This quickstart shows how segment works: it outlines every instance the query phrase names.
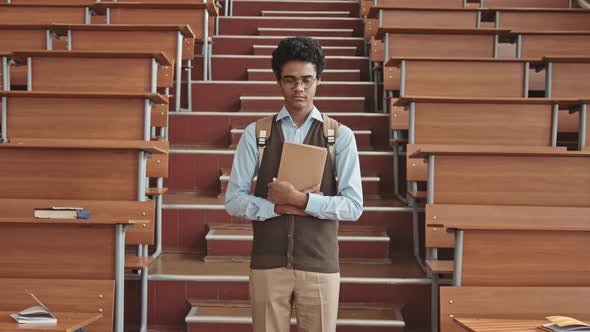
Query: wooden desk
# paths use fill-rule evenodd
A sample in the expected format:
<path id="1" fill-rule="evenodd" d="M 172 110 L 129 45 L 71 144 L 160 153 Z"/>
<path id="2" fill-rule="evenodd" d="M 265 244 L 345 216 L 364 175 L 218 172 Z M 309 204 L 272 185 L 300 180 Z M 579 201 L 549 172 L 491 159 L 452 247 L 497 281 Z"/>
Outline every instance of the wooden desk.
<path id="1" fill-rule="evenodd" d="M 181 90 L 181 72 L 183 60 L 190 61 L 194 58 L 195 35 L 188 25 L 96 25 L 53 25 L 51 29 L 54 33 L 65 37 L 71 50 L 76 51 L 105 51 L 151 53 L 158 53 L 163 52 L 171 61 L 174 68 L 176 88 L 175 92 L 176 110 L 180 110 Z M 172 69 L 160 66 L 158 77 L 164 77 Z"/>
<path id="2" fill-rule="evenodd" d="M 171 70 L 163 77 L 157 73 L 159 66 L 167 66 L 171 69 L 172 64 L 168 57 L 162 53 L 94 52 L 52 51 L 19 51 L 13 53 L 13 59 L 17 65 L 27 66 L 28 78 L 28 90 L 45 91 L 94 92 L 145 93 L 155 93 L 158 87 L 167 88 L 173 86 L 173 75 Z M 56 75 L 68 77 L 68 80 L 55 80 Z"/>
<path id="3" fill-rule="evenodd" d="M 588 313 L 587 309 L 590 304 L 590 299 L 586 296 L 590 295 L 590 287 L 441 287 L 440 310 L 441 332 L 456 332 L 470 331 L 457 324 L 453 317 L 461 318 L 470 317 L 502 319 L 539 320 L 545 317 L 557 314 L 581 319 L 588 318 Z"/>
<path id="4" fill-rule="evenodd" d="M 553 31 L 590 31 L 590 10 L 578 9 L 514 9 L 501 9 L 495 10 L 496 16 L 497 28 L 514 30 Z"/>
<path id="5" fill-rule="evenodd" d="M 590 87 L 590 57 L 586 56 L 577 56 L 545 57 L 544 60 L 547 65 L 546 97 L 569 98 L 584 98 L 588 94 L 587 92 Z"/>
<path id="6" fill-rule="evenodd" d="M 518 56 L 526 58 L 543 57 L 549 54 L 553 56 L 577 56 L 582 57 L 590 54 L 590 31 L 512 31 L 516 35 L 517 47 L 519 49 Z"/>
<path id="7" fill-rule="evenodd" d="M 551 8 L 569 8 L 569 0 L 480 0 L 480 6 L 487 8 Z"/>
<path id="8" fill-rule="evenodd" d="M 0 21 L 4 24 L 50 24 L 57 22 L 75 24 L 90 24 L 90 13 L 88 5 L 70 4 L 53 4 L 39 3 L 37 0 L 37 3 L 31 4 L 24 3 L 18 4 L 0 4 Z"/>
<path id="9" fill-rule="evenodd" d="M 46 50 L 51 48 L 52 40 L 50 33 L 49 25 L 31 25 L 9 24 L 0 24 L 0 52 L 12 53 L 12 51 L 25 49 L 30 50 Z M 11 81 L 13 85 L 26 85 L 26 68 L 24 67 L 11 66 L 10 68 L 12 72 L 10 76 L 12 77 Z M 2 85 L 0 80 L 0 90 Z"/>
<path id="10" fill-rule="evenodd" d="M 393 106 L 403 108 L 411 120 L 408 129 L 409 144 L 407 149 L 410 154 L 419 149 L 420 144 L 466 145 L 480 145 L 549 147 L 556 146 L 557 142 L 558 114 L 560 107 L 573 107 L 581 102 L 574 100 L 511 98 L 447 98 L 405 97 L 395 100 Z M 427 163 L 422 160 L 407 158 L 408 181 L 427 181 Z M 508 117 L 512 121 L 505 121 Z"/>
<path id="11" fill-rule="evenodd" d="M 504 59 L 482 58 L 465 58 L 391 57 L 385 65 L 400 68 L 400 96 L 427 96 L 435 94 L 441 97 L 462 97 L 466 96 L 482 98 L 516 98 L 528 96 L 528 77 L 531 64 L 541 63 L 541 59 Z M 385 74 L 385 79 L 389 78 Z"/>
<path id="12" fill-rule="evenodd" d="M 536 328 L 549 322 L 546 320 L 528 320 L 506 319 L 480 318 L 459 318 L 455 317 L 454 320 L 461 326 L 469 331 L 474 332 L 536 332 L 541 331 Z"/>
<path id="13" fill-rule="evenodd" d="M 389 59 L 393 57 L 399 58 L 418 57 L 422 56 L 448 58 L 456 57 L 465 58 L 491 58 L 496 57 L 499 40 L 508 35 L 509 31 L 505 30 L 487 29 L 427 28 L 423 29 L 407 28 L 380 28 L 377 33 L 375 45 L 378 39 L 382 39 L 384 43 L 383 50 L 384 54 L 375 54 L 374 49 L 370 50 L 373 59 L 378 58 Z M 399 90 L 400 82 L 400 75 L 399 68 L 390 66 L 385 68 L 384 90 Z"/>
<path id="14" fill-rule="evenodd" d="M 0 331 L 16 331 L 39 332 L 73 332 L 78 329 L 83 328 L 95 322 L 103 317 L 103 315 L 99 313 L 79 313 L 57 312 L 52 313 L 58 320 L 57 324 L 42 325 L 38 324 L 29 324 L 31 325 L 18 324 L 12 317 L 8 316 L 16 312 L 0 311 Z"/>

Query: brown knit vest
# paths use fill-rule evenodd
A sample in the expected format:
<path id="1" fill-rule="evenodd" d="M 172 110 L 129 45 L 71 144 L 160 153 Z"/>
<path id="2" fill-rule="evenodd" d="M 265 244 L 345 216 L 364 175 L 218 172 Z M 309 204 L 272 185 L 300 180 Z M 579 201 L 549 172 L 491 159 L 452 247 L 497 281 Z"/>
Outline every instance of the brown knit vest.
<path id="1" fill-rule="evenodd" d="M 338 222 L 334 220 L 323 220 L 309 216 L 282 215 L 278 217 L 262 221 L 253 221 L 254 238 L 251 259 L 251 269 L 268 269 L 284 267 L 306 271 L 328 273 L 334 273 L 339 272 L 338 233 Z M 258 178 L 255 190 L 255 196 L 267 198 L 267 186 L 278 173 L 284 139 L 281 124 L 276 122 L 276 114 L 273 118 L 271 135 L 267 141 L 266 147 L 258 174 Z M 334 196 L 337 192 L 336 180 L 331 159 L 328 154 L 320 190 L 327 196 Z M 323 134 L 323 123 L 315 118 L 303 143 L 306 144 L 328 148 L 327 140 Z M 301 169 L 305 173 L 305 165 L 301 165 Z"/>

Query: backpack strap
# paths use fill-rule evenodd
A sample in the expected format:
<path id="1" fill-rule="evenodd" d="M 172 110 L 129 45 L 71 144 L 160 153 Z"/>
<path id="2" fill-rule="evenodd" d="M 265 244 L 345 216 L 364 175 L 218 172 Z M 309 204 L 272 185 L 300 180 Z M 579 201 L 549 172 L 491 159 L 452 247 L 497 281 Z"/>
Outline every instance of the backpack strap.
<path id="1" fill-rule="evenodd" d="M 333 165 L 335 168 L 335 154 L 336 156 L 335 146 L 336 138 L 338 133 L 338 129 L 339 123 L 335 120 L 331 118 L 324 114 L 322 114 L 323 118 L 323 132 L 325 138 L 327 139 L 330 156 Z"/>
<path id="2" fill-rule="evenodd" d="M 259 168 L 260 168 L 264 152 L 266 145 L 271 133 L 274 116 L 267 116 L 256 121 L 256 137 L 258 149 L 258 160 L 257 164 L 256 173 L 258 173 Z"/>

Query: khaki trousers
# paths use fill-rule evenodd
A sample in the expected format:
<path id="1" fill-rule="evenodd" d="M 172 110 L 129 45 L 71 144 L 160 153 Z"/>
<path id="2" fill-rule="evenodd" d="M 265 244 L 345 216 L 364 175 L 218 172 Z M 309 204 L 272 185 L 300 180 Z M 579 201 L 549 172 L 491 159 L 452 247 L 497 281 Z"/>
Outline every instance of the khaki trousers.
<path id="1" fill-rule="evenodd" d="M 284 268 L 263 270 L 251 270 L 249 287 L 252 306 L 253 332 L 289 332 L 292 309 L 294 310 L 299 332 L 335 332 L 339 299 L 340 273 L 320 273 L 303 271 Z"/>

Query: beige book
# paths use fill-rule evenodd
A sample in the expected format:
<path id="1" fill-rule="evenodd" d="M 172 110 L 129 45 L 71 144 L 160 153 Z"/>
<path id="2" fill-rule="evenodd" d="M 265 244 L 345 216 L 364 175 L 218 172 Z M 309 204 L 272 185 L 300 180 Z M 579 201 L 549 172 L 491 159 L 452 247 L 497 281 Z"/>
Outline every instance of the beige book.
<path id="1" fill-rule="evenodd" d="M 302 191 L 316 185 L 321 184 L 327 156 L 327 149 L 320 147 L 303 144 L 284 142 L 283 147 L 279 170 L 277 179 L 281 181 L 288 181 L 298 190 Z"/>
<path id="2" fill-rule="evenodd" d="M 551 322 L 551 323 L 544 325 L 540 328 L 547 331 L 558 332 L 575 332 L 590 331 L 590 325 L 584 322 L 575 319 L 570 317 L 562 316 L 550 316 L 545 318 Z"/>

